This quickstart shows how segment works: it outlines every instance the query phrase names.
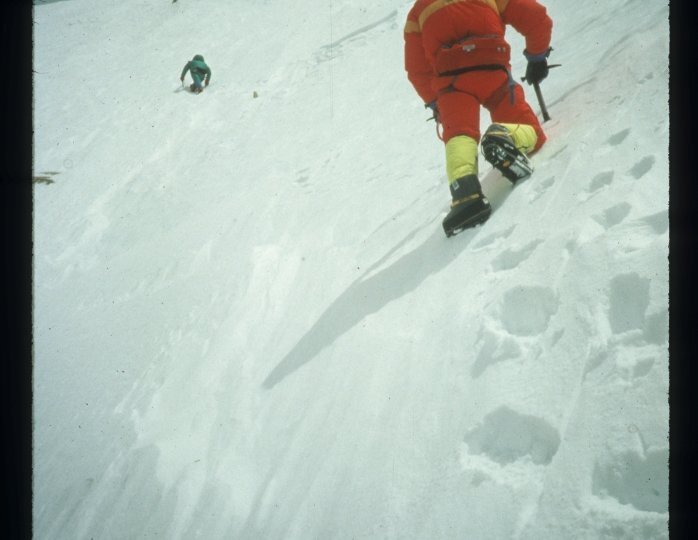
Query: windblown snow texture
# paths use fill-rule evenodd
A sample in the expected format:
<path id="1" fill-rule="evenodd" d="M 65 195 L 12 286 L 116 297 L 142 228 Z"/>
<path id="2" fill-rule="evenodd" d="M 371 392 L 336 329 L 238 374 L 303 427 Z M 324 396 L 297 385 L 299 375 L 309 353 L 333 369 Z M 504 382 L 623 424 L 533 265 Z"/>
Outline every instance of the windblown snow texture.
<path id="1" fill-rule="evenodd" d="M 555 22 L 552 61 L 562 64 L 541 85 L 552 120 L 544 124 L 550 140 L 534 158 L 535 173 L 514 188 L 481 159 L 480 177 L 494 210 L 486 225 L 446 240 L 440 224 L 450 205 L 442 147 L 403 71 L 402 29 L 411 1 L 400 0 L 266 1 L 196 0 L 173 2 L 66 0 L 35 5 L 34 364 L 34 532 L 37 539 L 145 538 L 328 539 L 667 539 L 668 460 L 668 4 L 657 0 L 614 2 L 545 1 Z M 215 74 L 209 88 L 200 96 L 178 91 L 181 66 L 195 54 L 203 54 Z M 525 72 L 522 38 L 510 28 L 515 77 Z M 534 93 L 526 86 L 527 98 L 538 111 Z"/>

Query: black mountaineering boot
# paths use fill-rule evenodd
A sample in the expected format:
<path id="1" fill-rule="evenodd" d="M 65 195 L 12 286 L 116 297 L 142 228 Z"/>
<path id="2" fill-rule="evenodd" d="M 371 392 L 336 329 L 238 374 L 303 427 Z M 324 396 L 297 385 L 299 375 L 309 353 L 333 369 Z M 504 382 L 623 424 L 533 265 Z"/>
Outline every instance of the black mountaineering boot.
<path id="1" fill-rule="evenodd" d="M 518 149 L 516 147 L 508 130 L 503 126 L 496 124 L 492 124 L 487 130 L 481 140 L 481 149 L 485 159 L 497 169 L 510 181 L 514 183 L 529 176 L 533 170 L 532 164 L 526 155 Z"/>
<path id="2" fill-rule="evenodd" d="M 463 230 L 477 225 L 487 220 L 491 213 L 491 205 L 482 192 L 477 175 L 471 174 L 453 181 L 450 185 L 452 199 L 451 210 L 442 222 L 445 233 L 449 237 Z"/>

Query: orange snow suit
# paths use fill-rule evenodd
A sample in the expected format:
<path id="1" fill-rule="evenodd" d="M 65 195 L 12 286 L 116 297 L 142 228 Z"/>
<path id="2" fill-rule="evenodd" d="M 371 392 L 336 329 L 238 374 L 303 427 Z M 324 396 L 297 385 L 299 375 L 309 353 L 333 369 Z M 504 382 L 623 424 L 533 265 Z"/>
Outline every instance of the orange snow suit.
<path id="1" fill-rule="evenodd" d="M 533 55 L 545 54 L 550 48 L 552 21 L 547 14 L 545 7 L 533 0 L 417 0 L 409 12 L 404 30 L 405 50 L 405 67 L 409 80 L 425 103 L 436 102 L 445 142 L 458 135 L 471 137 L 476 145 L 480 138 L 480 104 L 489 111 L 493 122 L 530 125 L 535 131 L 537 139 L 531 152 L 539 149 L 545 141 L 546 137 L 534 112 L 525 100 L 522 87 L 514 82 L 510 72 L 510 48 L 504 37 L 506 24 L 511 25 L 525 37 L 526 53 Z"/>

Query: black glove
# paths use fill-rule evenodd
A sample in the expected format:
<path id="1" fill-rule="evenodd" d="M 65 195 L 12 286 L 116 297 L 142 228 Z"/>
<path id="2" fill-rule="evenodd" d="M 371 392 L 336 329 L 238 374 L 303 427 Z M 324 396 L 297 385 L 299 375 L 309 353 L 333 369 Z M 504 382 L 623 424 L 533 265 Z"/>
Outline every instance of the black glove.
<path id="1" fill-rule="evenodd" d="M 438 124 L 439 120 L 439 113 L 437 105 L 436 100 L 433 101 L 428 103 L 425 103 L 425 108 L 431 109 L 433 113 L 433 118 Z"/>
<path id="2" fill-rule="evenodd" d="M 528 61 L 525 77 L 526 82 L 530 85 L 539 83 L 547 77 L 549 69 L 547 59 L 552 49 L 550 48 L 542 54 L 532 55 L 525 51 L 524 54 Z"/>

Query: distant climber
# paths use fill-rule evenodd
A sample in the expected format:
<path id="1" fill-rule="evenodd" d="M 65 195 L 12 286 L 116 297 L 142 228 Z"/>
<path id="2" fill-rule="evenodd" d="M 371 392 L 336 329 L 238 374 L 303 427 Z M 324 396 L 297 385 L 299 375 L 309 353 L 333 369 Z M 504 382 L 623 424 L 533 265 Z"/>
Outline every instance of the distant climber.
<path id="1" fill-rule="evenodd" d="M 202 55 L 198 54 L 193 57 L 193 59 L 187 62 L 182 71 L 180 79 L 183 83 L 186 74 L 189 71 L 194 82 L 189 87 L 191 91 L 198 94 L 203 91 L 202 80 L 205 86 L 209 85 L 211 77 L 211 71 L 208 65 L 206 64 Z"/>

